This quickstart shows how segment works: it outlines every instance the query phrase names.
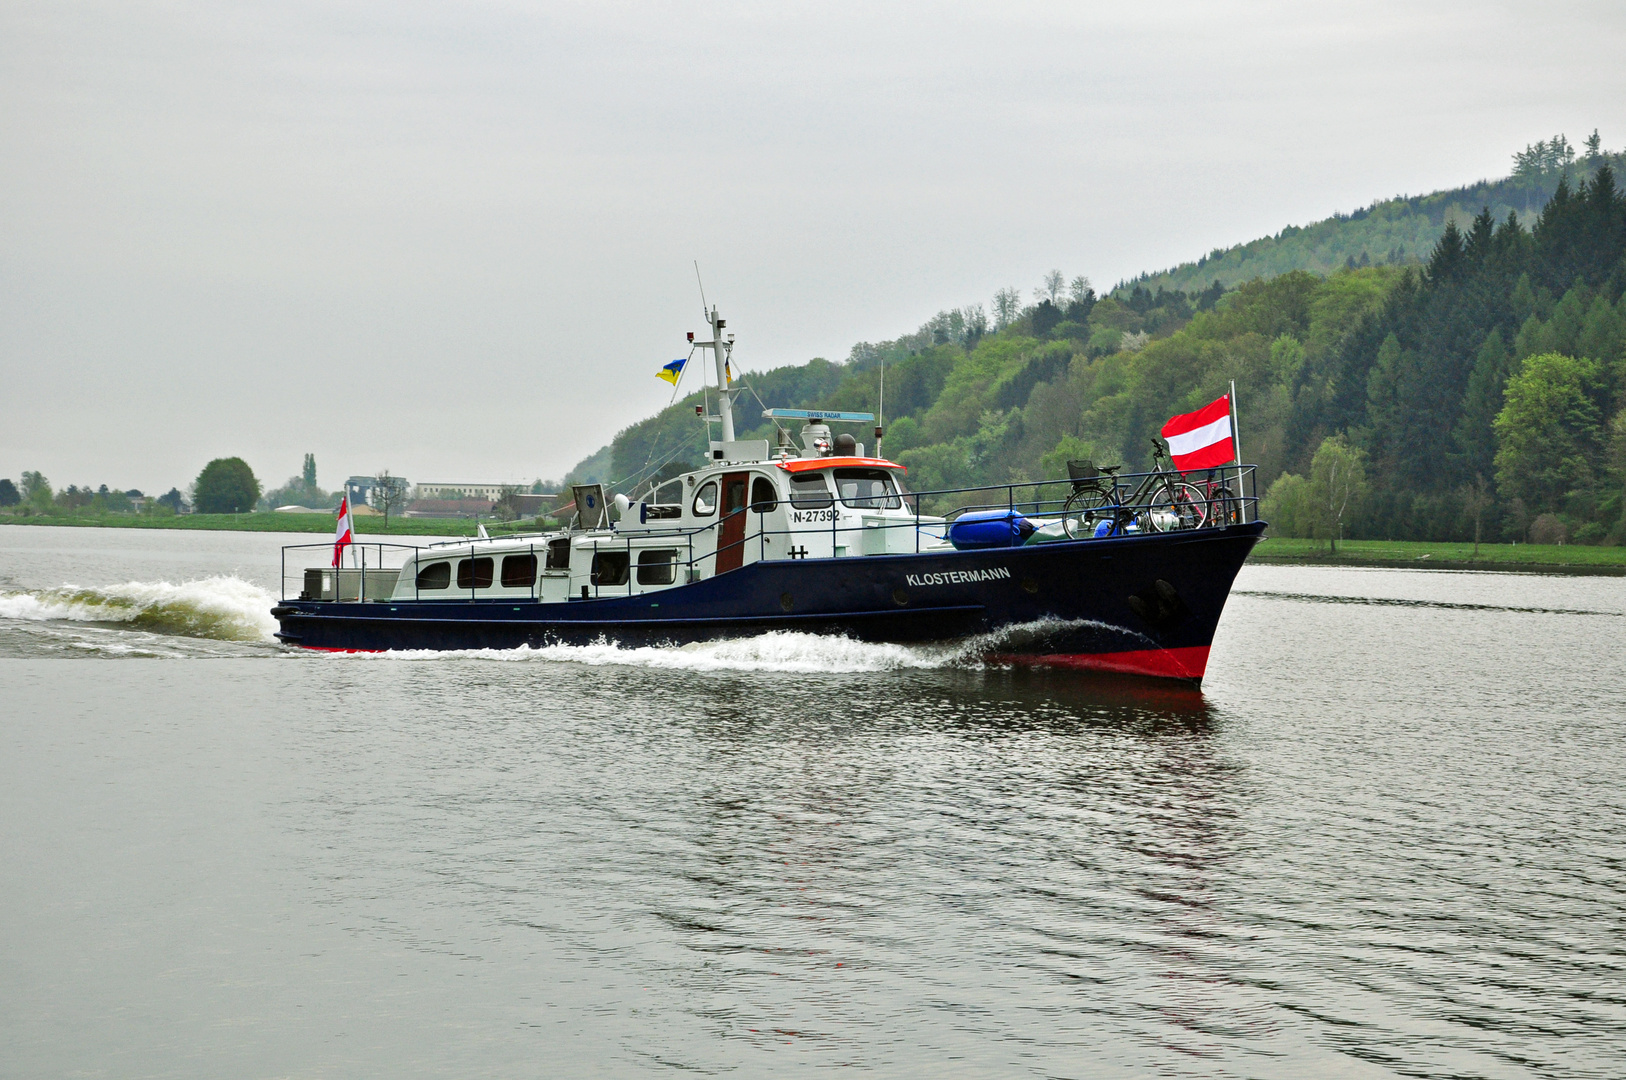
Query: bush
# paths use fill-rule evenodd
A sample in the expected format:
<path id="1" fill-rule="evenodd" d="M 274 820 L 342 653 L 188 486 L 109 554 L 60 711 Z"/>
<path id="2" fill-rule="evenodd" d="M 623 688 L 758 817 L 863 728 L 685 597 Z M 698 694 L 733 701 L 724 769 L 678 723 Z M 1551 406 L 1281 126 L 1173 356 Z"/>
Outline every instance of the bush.
<path id="1" fill-rule="evenodd" d="M 1599 545 L 1605 542 L 1607 531 L 1601 523 L 1594 521 L 1580 526 L 1574 533 L 1573 541 L 1578 544 L 1589 545 Z"/>
<path id="2" fill-rule="evenodd" d="M 1560 545 L 1565 543 L 1568 538 L 1568 532 L 1563 522 L 1555 514 L 1547 513 L 1540 515 L 1530 524 L 1528 537 L 1530 543 L 1541 545 Z"/>

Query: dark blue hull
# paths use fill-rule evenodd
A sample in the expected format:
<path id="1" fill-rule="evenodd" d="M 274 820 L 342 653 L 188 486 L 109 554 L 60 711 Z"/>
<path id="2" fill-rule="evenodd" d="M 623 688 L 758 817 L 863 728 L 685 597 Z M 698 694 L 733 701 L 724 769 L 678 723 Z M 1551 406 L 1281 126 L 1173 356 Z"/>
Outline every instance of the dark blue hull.
<path id="1" fill-rule="evenodd" d="M 366 602 L 286 601 L 271 611 L 281 625 L 280 640 L 307 648 L 348 651 L 498 649 L 610 640 L 628 646 L 704 641 L 781 630 L 845 635 L 864 640 L 910 643 L 986 638 L 984 652 L 1010 659 L 1197 680 L 1202 677 L 1212 639 L 1233 580 L 1266 525 L 1255 522 L 1222 528 L 972 551 L 757 562 L 708 580 L 651 593 L 552 603 L 505 599 Z"/>

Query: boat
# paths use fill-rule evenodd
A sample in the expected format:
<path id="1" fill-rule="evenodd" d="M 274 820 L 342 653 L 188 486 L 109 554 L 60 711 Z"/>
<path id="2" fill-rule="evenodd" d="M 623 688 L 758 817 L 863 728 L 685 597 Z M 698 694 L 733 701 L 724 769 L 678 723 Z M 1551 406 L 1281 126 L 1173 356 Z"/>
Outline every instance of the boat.
<path id="1" fill-rule="evenodd" d="M 271 610 L 289 647 L 330 651 L 499 650 L 564 644 L 677 645 L 785 630 L 898 643 L 956 643 L 995 662 L 1045 665 L 1201 682 L 1232 581 L 1265 528 L 1247 491 L 1252 465 L 1217 470 L 1223 497 L 1171 514 L 1165 473 L 1118 475 L 1089 466 L 1065 479 L 932 491 L 909 491 L 906 469 L 831 425 L 873 424 L 873 414 L 766 408 L 776 439 L 736 440 L 733 416 L 743 389 L 732 377 L 733 336 L 714 306 L 705 314 L 713 336 L 692 346 L 710 352 L 716 378 L 697 414 L 715 435 L 703 467 L 615 494 L 599 484 L 575 485 L 574 518 L 559 530 L 415 546 L 373 542 L 350 544 L 348 566 L 304 565 L 334 545 L 291 545 L 283 550 L 283 599 Z M 1187 491 L 1216 491 L 1213 469 L 1205 486 Z M 1151 486 L 1155 497 L 1128 497 Z"/>

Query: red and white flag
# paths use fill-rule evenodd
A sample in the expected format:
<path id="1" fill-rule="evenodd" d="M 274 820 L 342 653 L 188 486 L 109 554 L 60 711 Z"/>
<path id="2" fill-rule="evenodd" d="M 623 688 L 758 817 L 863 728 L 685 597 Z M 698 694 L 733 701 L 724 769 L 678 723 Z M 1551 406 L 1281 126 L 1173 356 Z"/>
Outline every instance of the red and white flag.
<path id="1" fill-rule="evenodd" d="M 1229 394 L 1225 394 L 1210 404 L 1194 412 L 1173 417 L 1162 427 L 1161 434 L 1168 443 L 1174 469 L 1183 472 L 1213 468 L 1232 462 L 1235 458 Z"/>
<path id="2" fill-rule="evenodd" d="M 353 543 L 353 524 L 347 496 L 342 498 L 340 506 L 337 511 L 337 519 L 332 566 L 336 568 L 340 566 L 341 557 L 344 547 Z"/>

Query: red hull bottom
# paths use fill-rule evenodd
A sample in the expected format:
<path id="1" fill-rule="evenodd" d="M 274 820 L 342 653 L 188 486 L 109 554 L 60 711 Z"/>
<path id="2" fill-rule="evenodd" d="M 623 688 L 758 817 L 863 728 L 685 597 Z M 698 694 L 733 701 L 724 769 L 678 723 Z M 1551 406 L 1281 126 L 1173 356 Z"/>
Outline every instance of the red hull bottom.
<path id="1" fill-rule="evenodd" d="M 1210 646 L 1192 646 L 1170 649 L 1143 650 L 1093 654 L 1009 654 L 995 657 L 1002 662 L 1190 680 L 1201 680 L 1205 672 L 1210 650 Z"/>

